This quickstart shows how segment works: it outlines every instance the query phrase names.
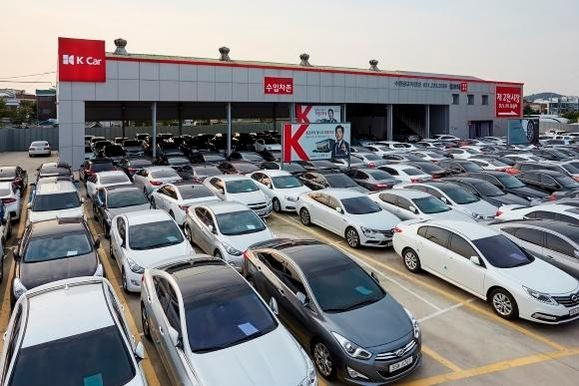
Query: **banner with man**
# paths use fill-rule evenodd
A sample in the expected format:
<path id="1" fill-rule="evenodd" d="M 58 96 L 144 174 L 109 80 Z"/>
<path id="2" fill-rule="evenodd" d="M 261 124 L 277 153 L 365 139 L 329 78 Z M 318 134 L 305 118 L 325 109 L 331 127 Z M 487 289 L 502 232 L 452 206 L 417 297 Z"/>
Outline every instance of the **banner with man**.
<path id="1" fill-rule="evenodd" d="M 286 124 L 284 128 L 282 139 L 282 144 L 283 162 L 288 162 L 306 160 L 323 160 L 339 158 L 350 158 L 350 142 L 351 128 L 349 123 L 343 123 L 333 124 L 325 123 L 323 124 Z"/>
<path id="2" fill-rule="evenodd" d="M 296 104 L 295 109 L 296 121 L 299 123 L 338 123 L 342 122 L 341 105 L 304 105 Z"/>
<path id="3" fill-rule="evenodd" d="M 507 140 L 509 145 L 527 145 L 531 144 L 535 145 L 539 144 L 539 118 L 526 118 L 524 119 L 508 120 L 508 131 Z"/>

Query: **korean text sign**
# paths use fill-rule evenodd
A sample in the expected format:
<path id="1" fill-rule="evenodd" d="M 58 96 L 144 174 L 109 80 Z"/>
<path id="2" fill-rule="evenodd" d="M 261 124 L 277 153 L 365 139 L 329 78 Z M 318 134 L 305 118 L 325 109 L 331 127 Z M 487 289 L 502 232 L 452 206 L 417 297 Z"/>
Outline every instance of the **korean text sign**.
<path id="1" fill-rule="evenodd" d="M 264 77 L 264 94 L 290 95 L 293 95 L 294 86 L 293 83 L 293 78 L 268 77 Z"/>
<path id="2" fill-rule="evenodd" d="M 522 95 L 522 89 L 519 87 L 509 87 L 497 86 L 496 89 L 495 105 L 496 111 L 496 117 L 520 117 L 522 114 L 522 104 L 523 100 Z"/>
<path id="3" fill-rule="evenodd" d="M 90 40 L 66 38 L 58 37 L 58 77 L 59 81 L 81 82 L 106 82 L 105 42 L 98 40 Z"/>

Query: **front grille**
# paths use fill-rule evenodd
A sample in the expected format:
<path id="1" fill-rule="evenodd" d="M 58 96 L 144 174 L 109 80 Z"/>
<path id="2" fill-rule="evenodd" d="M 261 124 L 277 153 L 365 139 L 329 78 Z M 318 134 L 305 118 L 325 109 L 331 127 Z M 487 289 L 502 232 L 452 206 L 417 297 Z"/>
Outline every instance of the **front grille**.
<path id="1" fill-rule="evenodd" d="M 408 344 L 401 348 L 390 352 L 381 353 L 376 355 L 376 360 L 390 360 L 400 358 L 402 357 L 413 349 L 417 344 L 415 340 L 411 340 Z"/>
<path id="2" fill-rule="evenodd" d="M 256 210 L 265 209 L 267 207 L 266 203 L 256 203 L 254 204 L 248 204 L 248 207 L 252 209 L 252 210 Z"/>
<path id="3" fill-rule="evenodd" d="M 391 230 L 380 230 L 379 232 L 381 233 L 387 238 L 391 239 L 393 236 L 393 231 Z"/>
<path id="4" fill-rule="evenodd" d="M 566 307 L 573 307 L 579 305 L 579 291 L 578 293 L 565 296 L 553 296 L 553 299 L 559 303 L 560 304 Z"/>

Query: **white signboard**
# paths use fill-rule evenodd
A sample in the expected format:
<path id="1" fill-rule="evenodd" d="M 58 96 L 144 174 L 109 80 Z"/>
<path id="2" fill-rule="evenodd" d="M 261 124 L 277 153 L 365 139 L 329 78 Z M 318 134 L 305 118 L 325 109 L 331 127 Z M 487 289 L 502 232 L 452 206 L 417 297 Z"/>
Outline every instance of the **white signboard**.
<path id="1" fill-rule="evenodd" d="M 338 123 L 342 122 L 341 105 L 301 105 L 297 104 L 295 113 L 297 123 Z"/>
<path id="2" fill-rule="evenodd" d="M 282 144 L 283 162 L 288 162 L 304 160 L 323 160 L 335 158 L 349 158 L 350 154 L 350 140 L 351 128 L 349 123 L 326 123 L 322 124 L 286 124 L 284 128 Z"/>

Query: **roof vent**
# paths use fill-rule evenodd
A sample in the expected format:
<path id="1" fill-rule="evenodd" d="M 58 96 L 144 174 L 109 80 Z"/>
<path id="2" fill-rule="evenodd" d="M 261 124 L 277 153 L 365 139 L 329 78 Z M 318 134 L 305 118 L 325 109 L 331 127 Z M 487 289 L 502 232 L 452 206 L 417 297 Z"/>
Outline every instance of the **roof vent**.
<path id="1" fill-rule="evenodd" d="M 127 44 L 127 42 L 125 39 L 119 38 L 114 40 L 114 45 L 115 43 L 116 47 L 114 54 L 117 55 L 128 55 L 128 54 L 125 48 Z"/>
<path id="2" fill-rule="evenodd" d="M 299 56 L 301 60 L 300 65 L 303 66 L 311 66 L 311 64 L 309 62 L 310 55 L 306 53 L 303 53 Z"/>
<path id="3" fill-rule="evenodd" d="M 229 56 L 230 49 L 227 47 L 224 46 L 219 48 L 220 56 L 220 61 L 231 61 L 230 57 Z"/>
<path id="4" fill-rule="evenodd" d="M 369 62 L 370 66 L 369 70 L 372 71 L 379 71 L 381 70 L 377 67 L 379 62 L 375 59 L 371 59 Z"/>

